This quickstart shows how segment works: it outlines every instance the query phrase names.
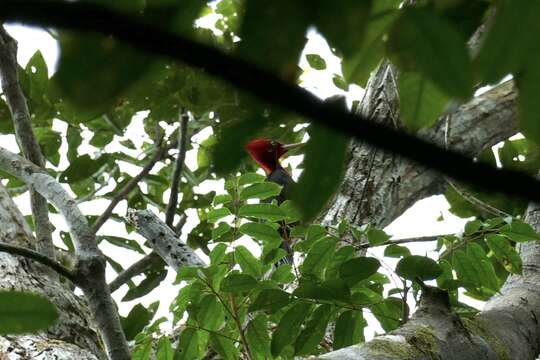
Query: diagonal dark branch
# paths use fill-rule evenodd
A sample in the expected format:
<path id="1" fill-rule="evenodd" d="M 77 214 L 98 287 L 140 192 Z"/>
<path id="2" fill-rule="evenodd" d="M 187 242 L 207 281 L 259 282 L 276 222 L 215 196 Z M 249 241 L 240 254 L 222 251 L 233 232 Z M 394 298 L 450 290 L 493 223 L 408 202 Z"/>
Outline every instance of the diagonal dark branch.
<path id="1" fill-rule="evenodd" d="M 0 23 L 0 73 L 2 89 L 12 117 L 16 135 L 19 145 L 25 157 L 40 167 L 44 168 L 45 162 L 42 152 L 32 129 L 31 119 L 25 96 L 20 85 L 18 77 L 17 48 L 17 43 L 7 32 Z M 56 258 L 52 238 L 51 227 L 48 214 L 49 212 L 46 199 L 36 192 L 33 187 L 30 187 L 30 193 L 31 209 L 35 226 L 36 236 L 36 250 L 52 259 Z"/>
<path id="2" fill-rule="evenodd" d="M 187 135 L 188 130 L 187 125 L 188 125 L 189 115 L 186 109 L 182 108 L 180 118 L 180 125 L 178 131 L 178 153 L 172 177 L 172 182 L 170 190 L 171 191 L 169 200 L 166 211 L 166 224 L 172 228 L 173 228 L 174 215 L 175 215 L 178 203 L 178 198 L 179 186 L 185 160 L 187 148 L 188 134 Z"/>
<path id="3" fill-rule="evenodd" d="M 157 162 L 161 160 L 166 153 L 172 148 L 176 146 L 176 142 L 164 146 L 158 145 L 153 156 L 140 172 L 134 177 L 119 191 L 115 195 L 106 209 L 98 218 L 92 226 L 93 233 L 96 234 L 104 223 L 110 218 L 114 209 L 118 204 L 121 201 L 127 197 L 129 193 L 133 190 L 144 177 L 147 176 Z"/>
<path id="4" fill-rule="evenodd" d="M 377 147 L 403 156 L 438 171 L 455 179 L 476 185 L 486 190 L 496 191 L 540 202 L 540 182 L 528 175 L 516 171 L 501 169 L 479 162 L 453 151 L 447 150 L 419 138 L 368 120 L 365 116 L 352 114 L 338 105 L 325 103 L 304 89 L 284 81 L 277 76 L 243 60 L 235 58 L 219 50 L 161 29 L 132 16 L 120 14 L 92 3 L 51 0 L 1 0 L 0 17 L 5 20 L 22 22 L 30 25 L 51 26 L 87 32 L 91 31 L 113 36 L 139 49 L 178 60 L 195 67 L 203 69 L 208 73 L 226 81 L 268 102 L 299 114 Z"/>
<path id="5" fill-rule="evenodd" d="M 75 273 L 68 269 L 58 262 L 40 253 L 30 249 L 22 247 L 12 245 L 0 242 L 0 251 L 8 253 L 22 256 L 29 259 L 33 260 L 50 268 L 57 272 L 59 274 L 65 277 L 75 284 L 78 284 L 78 280 Z"/>
<path id="6" fill-rule="evenodd" d="M 153 265 L 157 263 L 163 263 L 162 258 L 156 253 L 153 251 L 148 254 L 133 264 L 128 268 L 121 272 L 109 285 L 111 293 L 115 291 L 134 277 L 144 272 Z"/>

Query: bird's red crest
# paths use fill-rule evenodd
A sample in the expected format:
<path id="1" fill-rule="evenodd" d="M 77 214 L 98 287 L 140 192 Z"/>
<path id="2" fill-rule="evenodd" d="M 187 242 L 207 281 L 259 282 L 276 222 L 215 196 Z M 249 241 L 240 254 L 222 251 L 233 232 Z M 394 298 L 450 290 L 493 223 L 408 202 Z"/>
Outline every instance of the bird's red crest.
<path id="1" fill-rule="evenodd" d="M 284 155 L 287 151 L 281 143 L 274 141 L 266 139 L 255 139 L 246 144 L 246 149 L 253 159 L 268 173 L 270 173 L 276 169 L 279 165 L 279 158 Z"/>

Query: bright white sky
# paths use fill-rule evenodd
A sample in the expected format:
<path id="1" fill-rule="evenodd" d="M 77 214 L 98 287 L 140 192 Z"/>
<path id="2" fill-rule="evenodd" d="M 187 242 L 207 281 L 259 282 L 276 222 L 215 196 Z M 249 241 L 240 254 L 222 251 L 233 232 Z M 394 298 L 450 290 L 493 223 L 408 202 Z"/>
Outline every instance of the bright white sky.
<path id="1" fill-rule="evenodd" d="M 454 216 L 448 212 L 448 205 L 443 196 L 434 196 L 419 202 L 384 230 L 395 238 L 402 238 L 460 232 L 465 221 Z M 328 70 L 320 71 L 310 69 L 303 55 L 299 65 L 305 70 L 302 76 L 303 86 L 322 98 L 337 94 L 345 94 L 350 104 L 353 100 L 360 100 L 363 93 L 361 88 L 353 85 L 347 93 L 335 87 L 332 82 L 332 73 L 341 74 L 339 59 L 332 54 L 324 39 L 314 32 L 309 32 L 305 54 L 316 53 L 320 55 L 326 60 Z M 41 51 L 49 67 L 49 77 L 56 68 L 59 50 L 55 41 L 46 31 L 20 26 L 7 26 L 8 32 L 18 41 L 19 47 L 18 59 L 23 68 L 37 49 Z M 127 285 L 115 292 L 114 297 L 118 302 L 121 314 L 125 316 L 134 305 L 140 302 L 147 305 L 159 299 L 161 303 L 157 315 L 169 317 L 168 306 L 177 294 L 178 286 L 172 286 L 175 276 L 174 272 L 170 271 L 168 277 L 158 288 L 145 297 L 129 302 L 119 302 L 127 290 Z M 141 256 L 103 242 L 102 250 L 126 268 Z M 129 127 L 124 138 L 116 138 L 115 142 L 129 137 L 137 145 L 143 142 L 142 117 L 137 117 Z M 99 233 L 134 238 L 143 243 L 142 238 L 135 234 L 126 235 L 123 225 L 110 221 L 102 229 Z M 85 214 L 99 214 L 109 203 L 104 200 L 97 200 L 82 204 L 81 209 Z M 434 244 L 419 243 L 407 245 L 413 254 L 424 255 L 433 255 Z M 370 255 L 378 258 L 386 269 L 393 269 L 397 263 L 395 259 L 383 258 L 383 248 L 376 248 L 369 251 Z M 24 195 L 15 199 L 24 214 L 30 214 L 28 195 Z M 13 136 L 0 136 L 1 143 L 13 151 L 18 150 Z M 370 321 L 370 314 L 365 315 L 371 325 L 366 331 L 366 338 L 371 338 L 375 332 L 382 332 L 379 326 Z M 192 169 L 196 169 L 196 149 L 187 153 L 186 163 Z M 59 228 L 67 232 L 67 227 L 62 219 L 57 215 L 53 215 L 52 222 Z M 79 150 L 80 153 L 93 153 L 97 150 L 88 144 L 88 137 Z M 208 182 L 200 187 L 199 192 L 207 192 L 216 187 L 215 182 Z M 133 175 L 137 173 L 138 169 L 122 163 L 122 170 Z M 60 122 L 56 121 L 54 125 L 55 130 L 60 131 L 65 135 L 66 127 Z M 66 144 L 61 149 L 62 158 L 60 168 L 67 166 L 67 161 L 65 157 Z M 185 228 L 189 231 L 196 223 L 193 212 Z M 120 214 L 126 214 L 126 201 L 120 203 L 116 210 Z M 192 140 L 197 143 L 204 139 L 208 132 L 194 137 Z M 114 279 L 115 273 L 108 268 L 107 277 L 109 281 Z M 472 305 L 481 306 L 479 302 L 467 301 Z M 297 157 L 290 162 L 296 163 L 300 160 Z M 64 246 L 60 240 L 56 239 L 59 246 Z M 440 214 L 444 220 L 438 221 Z M 138 155 L 135 151 L 129 155 Z M 388 275 L 392 275 L 390 271 L 386 271 Z"/>

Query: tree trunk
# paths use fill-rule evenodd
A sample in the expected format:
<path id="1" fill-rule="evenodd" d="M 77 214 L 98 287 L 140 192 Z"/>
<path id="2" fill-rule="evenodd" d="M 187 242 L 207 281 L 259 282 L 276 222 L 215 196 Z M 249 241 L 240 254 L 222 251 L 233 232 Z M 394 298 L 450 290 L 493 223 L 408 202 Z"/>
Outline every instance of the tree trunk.
<path id="1" fill-rule="evenodd" d="M 517 359 L 535 359 L 540 351 L 540 328 L 537 320 L 540 310 L 540 293 L 536 290 L 540 284 L 540 246 L 534 241 L 521 246 L 524 268 L 524 274 L 511 276 L 501 290 L 501 294 L 489 300 L 483 310 L 474 320 L 462 320 L 451 311 L 447 295 L 436 288 L 424 287 L 418 309 L 405 325 L 385 335 L 376 337 L 370 342 L 345 348 L 320 356 L 321 359 Z M 344 181 L 322 219 L 327 224 L 336 224 L 345 218 L 352 224 L 360 225 L 369 222 L 381 228 L 389 224 L 417 201 L 423 198 L 444 192 L 448 182 L 443 176 L 402 158 L 354 141 L 350 148 L 350 158 Z M 453 112 L 442 117 L 433 128 L 421 131 L 418 135 L 442 146 L 446 146 L 470 156 L 474 156 L 517 132 L 516 90 L 513 81 L 508 81 L 471 100 Z M 383 64 L 371 78 L 359 111 L 375 119 L 391 119 L 389 126 L 400 127 L 398 112 L 399 103 L 394 72 L 390 64 Z M 540 218 L 538 205 L 531 204 L 527 212 L 527 221 L 538 231 L 540 227 Z"/>
<path id="2" fill-rule="evenodd" d="M 91 322 L 92 317 L 85 303 L 80 297 L 76 296 L 68 286 L 57 281 L 52 281 L 48 274 L 43 272 L 43 267 L 39 266 L 27 259 L 4 253 L 0 253 L 0 290 L 21 290 L 41 294 L 51 300 L 56 306 L 60 315 L 55 325 L 46 332 L 35 334 L 19 336 L 0 336 L 0 359 L 92 359 L 105 358 L 97 335 Z M 32 248 L 35 240 L 24 218 L 12 200 L 4 187 L 0 183 L 0 223 L 4 225 L 0 226 L 0 238 L 3 242 L 28 248 Z"/>

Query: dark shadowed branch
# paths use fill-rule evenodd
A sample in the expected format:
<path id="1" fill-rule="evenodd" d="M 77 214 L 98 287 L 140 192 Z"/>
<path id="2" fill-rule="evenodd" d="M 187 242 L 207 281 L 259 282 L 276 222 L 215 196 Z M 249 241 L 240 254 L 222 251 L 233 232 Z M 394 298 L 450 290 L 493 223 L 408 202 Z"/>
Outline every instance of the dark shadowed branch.
<path id="1" fill-rule="evenodd" d="M 56 27 L 88 32 L 89 31 L 110 35 L 141 50 L 174 59 L 204 70 L 208 73 L 226 81 L 268 102 L 294 112 L 372 145 L 398 154 L 443 173 L 454 179 L 471 183 L 487 190 L 496 191 L 533 200 L 540 201 L 540 182 L 533 177 L 513 170 L 501 169 L 474 160 L 457 152 L 444 149 L 429 142 L 369 120 L 361 114 L 353 114 L 336 104 L 325 103 L 306 90 L 284 81 L 277 76 L 250 63 L 227 54 L 217 49 L 161 29 L 132 16 L 120 14 L 92 3 L 78 2 L 31 0 L 1 0 L 0 18 L 9 21 L 17 21 L 32 25 Z"/>
<path id="2" fill-rule="evenodd" d="M 162 258 L 155 252 L 151 252 L 142 258 L 120 273 L 109 285 L 111 293 L 115 291 L 134 277 L 144 272 L 154 264 L 163 262 Z"/>
<path id="3" fill-rule="evenodd" d="M 187 125 L 188 125 L 189 115 L 186 109 L 182 108 L 180 118 L 180 125 L 178 131 L 178 153 L 172 177 L 171 186 L 170 191 L 171 191 L 166 211 L 166 224 L 172 228 L 173 228 L 174 216 L 175 215 L 178 203 L 178 198 L 179 186 L 184 165 L 187 148 L 188 134 L 187 135 L 188 130 Z"/>
<path id="4" fill-rule="evenodd" d="M 57 272 L 59 274 L 65 277 L 75 284 L 79 283 L 78 282 L 76 275 L 70 270 L 58 262 L 40 253 L 30 249 L 22 247 L 12 245 L 0 242 L 0 251 L 8 253 L 22 256 L 29 259 L 33 260 L 50 268 Z"/>

